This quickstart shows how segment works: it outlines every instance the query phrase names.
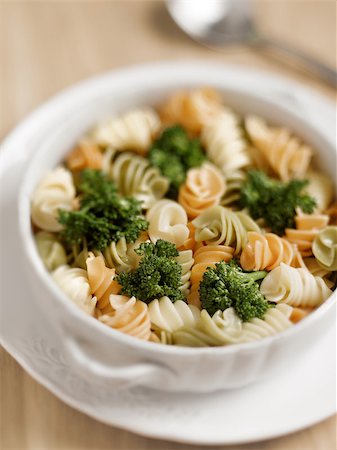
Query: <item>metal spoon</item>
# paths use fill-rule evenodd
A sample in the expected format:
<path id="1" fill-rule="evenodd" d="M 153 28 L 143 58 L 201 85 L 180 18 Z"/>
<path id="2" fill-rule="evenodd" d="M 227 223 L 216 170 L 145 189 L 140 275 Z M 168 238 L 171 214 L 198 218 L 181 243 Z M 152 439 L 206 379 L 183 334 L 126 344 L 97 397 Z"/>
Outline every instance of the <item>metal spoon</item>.
<path id="1" fill-rule="evenodd" d="M 258 31 L 254 22 L 253 11 L 253 2 L 250 0 L 167 0 L 167 8 L 174 21 L 189 35 L 198 41 L 219 46 L 222 45 L 237 43 L 259 47 L 272 47 L 300 60 L 305 63 L 308 67 L 325 81 L 336 88 L 337 80 L 337 72 L 331 68 L 302 52 L 286 44 L 271 38 L 264 36 Z"/>

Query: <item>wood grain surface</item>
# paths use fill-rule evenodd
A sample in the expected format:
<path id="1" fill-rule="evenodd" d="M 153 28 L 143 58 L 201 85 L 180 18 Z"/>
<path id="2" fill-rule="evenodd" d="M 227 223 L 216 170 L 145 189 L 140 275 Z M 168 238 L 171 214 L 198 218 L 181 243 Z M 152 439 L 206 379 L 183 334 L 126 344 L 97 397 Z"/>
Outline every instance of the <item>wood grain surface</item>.
<path id="1" fill-rule="evenodd" d="M 82 79 L 120 66 L 161 59 L 194 58 L 212 59 L 260 69 L 292 78 L 311 87 L 332 98 L 337 94 L 295 61 L 285 60 L 282 54 L 260 53 L 238 46 L 217 50 L 211 49 L 194 42 L 172 23 L 161 1 L 0 1 L 0 138 L 43 101 L 60 90 Z M 51 450 L 113 449 L 117 450 L 174 449 L 204 448 L 144 438 L 128 432 L 104 425 L 65 405 L 25 373 L 12 357 L 2 350 L 0 354 L 1 380 L 0 389 L 0 450 Z M 336 67 L 336 4 L 334 0 L 266 0 L 257 3 L 257 17 L 261 27 L 267 32 L 310 53 L 331 66 Z M 336 428 L 335 417 L 321 423 L 285 437 L 259 443 L 226 447 L 213 447 L 252 450 L 332 450 L 336 448 Z"/>

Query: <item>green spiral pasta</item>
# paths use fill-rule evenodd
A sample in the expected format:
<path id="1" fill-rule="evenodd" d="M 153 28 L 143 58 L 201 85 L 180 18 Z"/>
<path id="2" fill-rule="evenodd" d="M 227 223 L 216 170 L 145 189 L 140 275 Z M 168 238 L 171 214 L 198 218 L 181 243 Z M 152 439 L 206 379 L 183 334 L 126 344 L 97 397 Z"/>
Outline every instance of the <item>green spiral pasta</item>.
<path id="1" fill-rule="evenodd" d="M 187 305 L 183 300 L 178 300 L 174 303 L 167 297 L 165 296 L 159 299 L 156 299 L 149 303 L 148 307 L 152 328 L 170 333 L 183 327 L 184 326 L 194 326 L 199 318 L 200 312 L 198 308 L 192 305 Z"/>
<path id="2" fill-rule="evenodd" d="M 172 337 L 174 344 L 178 345 L 198 347 L 211 346 L 218 346 L 243 343 L 261 339 L 270 336 L 274 335 L 292 326 L 290 318 L 293 309 L 290 305 L 280 304 L 273 308 L 268 309 L 263 319 L 255 318 L 247 322 L 242 322 L 236 314 L 233 308 L 228 308 L 223 311 L 218 311 L 211 317 L 205 309 L 201 311 L 200 318 L 195 327 L 183 327 L 172 333 Z"/>
<path id="3" fill-rule="evenodd" d="M 196 229 L 195 234 L 195 238 L 197 242 L 204 241 L 208 244 L 212 244 L 216 245 L 221 244 L 235 248 L 235 255 L 240 252 L 247 242 L 247 231 L 253 231 L 260 232 L 260 228 L 254 220 L 243 211 L 235 212 L 227 208 L 220 206 L 215 206 L 205 211 L 196 218 L 192 223 Z"/>
<path id="4" fill-rule="evenodd" d="M 179 255 L 175 259 L 182 269 L 181 284 L 180 290 L 181 290 L 186 297 L 189 293 L 190 281 L 191 273 L 191 269 L 194 263 L 193 254 L 192 250 L 183 250 L 179 252 Z"/>
<path id="5" fill-rule="evenodd" d="M 35 234 L 35 239 L 36 243 L 39 254 L 45 265 L 48 270 L 51 271 L 62 265 L 67 264 L 67 257 L 65 249 L 56 235 L 45 231 L 41 231 Z"/>
<path id="6" fill-rule="evenodd" d="M 92 250 L 93 256 L 102 256 L 108 268 L 114 268 L 118 274 L 122 272 L 128 272 L 136 268 L 141 258 L 134 250 L 138 248 L 141 243 L 147 241 L 148 237 L 146 233 L 143 233 L 134 243 L 127 243 L 125 238 L 123 236 L 118 242 L 112 242 L 102 251 Z M 86 261 L 89 255 L 89 249 L 85 248 L 75 256 L 73 266 L 82 268 L 86 270 Z"/>
<path id="7" fill-rule="evenodd" d="M 148 160 L 140 156 L 127 152 L 123 152 L 116 155 L 116 151 L 109 147 L 103 155 L 103 171 L 108 174 L 111 178 L 116 183 L 121 195 L 127 196 L 131 196 L 142 202 L 143 209 L 148 209 L 152 206 L 165 195 L 169 187 L 169 180 L 165 177 L 161 175 L 159 169 L 151 166 Z"/>
<path id="8" fill-rule="evenodd" d="M 329 271 L 337 271 L 337 226 L 328 226 L 323 229 L 319 231 L 313 242 L 312 249 L 314 255 L 319 264 L 325 269 Z"/>

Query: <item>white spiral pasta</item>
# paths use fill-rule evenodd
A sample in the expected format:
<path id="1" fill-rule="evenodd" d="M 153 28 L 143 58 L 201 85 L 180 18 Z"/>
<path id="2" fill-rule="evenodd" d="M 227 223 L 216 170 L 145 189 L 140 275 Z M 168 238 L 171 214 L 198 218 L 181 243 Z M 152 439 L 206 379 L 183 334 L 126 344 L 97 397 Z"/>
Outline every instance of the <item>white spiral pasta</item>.
<path id="1" fill-rule="evenodd" d="M 116 152 L 112 148 L 108 148 L 103 156 L 103 172 L 107 173 L 116 184 L 121 195 L 126 196 L 131 196 L 142 202 L 142 208 L 147 209 L 152 206 L 165 195 L 169 187 L 169 180 L 160 174 L 158 168 L 152 167 L 146 159 L 128 152 L 121 153 L 116 156 Z"/>
<path id="2" fill-rule="evenodd" d="M 199 318 L 200 314 L 199 309 L 180 300 L 173 303 L 168 297 L 165 296 L 160 299 L 156 299 L 150 302 L 148 306 L 149 313 L 152 326 L 154 328 L 168 332 L 172 332 L 184 326 L 194 326 Z"/>
<path id="3" fill-rule="evenodd" d="M 173 345 L 172 333 L 166 331 L 160 330 L 155 330 L 157 331 L 152 331 L 149 341 L 166 345 Z"/>
<path id="4" fill-rule="evenodd" d="M 146 218 L 149 222 L 148 233 L 151 241 L 155 243 L 159 238 L 173 243 L 178 247 L 179 247 L 185 242 L 189 235 L 190 231 L 187 225 L 188 220 L 186 212 L 182 206 L 176 202 L 164 199 L 157 202 L 148 212 Z"/>
<path id="5" fill-rule="evenodd" d="M 313 307 L 320 305 L 329 297 L 332 292 L 327 286 L 322 278 L 312 275 L 307 269 L 301 268 L 294 268 L 282 263 L 278 267 L 274 269 L 266 276 L 261 284 L 260 289 L 261 293 L 270 301 L 286 303 L 292 306 Z"/>
<path id="6" fill-rule="evenodd" d="M 147 233 L 142 233 L 139 237 L 135 242 L 131 243 L 127 243 L 123 236 L 118 242 L 111 242 L 111 244 L 103 250 L 103 255 L 105 259 L 106 264 L 108 267 L 115 268 L 117 273 L 128 272 L 137 268 L 142 257 L 134 251 L 140 246 L 140 244 L 148 241 L 148 237 Z"/>
<path id="7" fill-rule="evenodd" d="M 58 221 L 58 215 L 60 209 L 69 211 L 73 209 L 75 196 L 75 188 L 70 171 L 69 171 L 62 167 L 58 167 L 44 177 L 35 190 L 32 198 L 31 209 L 31 217 L 34 224 L 43 230 L 55 232 L 62 230 L 62 226 Z"/>
<path id="8" fill-rule="evenodd" d="M 224 109 L 221 114 L 217 115 L 203 128 L 201 138 L 202 142 L 205 147 L 207 155 L 212 162 L 222 171 L 225 176 L 229 175 L 248 166 L 251 161 L 247 149 L 247 145 L 240 127 L 238 117 L 232 111 Z"/>
<path id="9" fill-rule="evenodd" d="M 193 254 L 192 250 L 181 250 L 183 251 L 179 251 L 179 256 L 175 258 L 175 259 L 182 269 L 181 284 L 180 290 L 181 290 L 186 297 L 189 293 L 190 281 L 191 273 L 191 269 L 194 263 Z"/>
<path id="10" fill-rule="evenodd" d="M 52 276 L 53 278 L 65 294 L 77 305 L 88 314 L 93 315 L 97 301 L 96 297 L 92 297 L 90 285 L 88 279 L 87 273 L 85 270 L 78 268 L 72 268 L 67 265 L 62 265 L 52 272 Z"/>
<path id="11" fill-rule="evenodd" d="M 284 181 L 288 181 L 293 178 L 302 178 L 308 169 L 312 154 L 312 149 L 299 141 L 299 139 L 291 135 L 288 129 L 284 128 L 275 128 L 269 127 L 263 119 L 255 116 L 248 116 L 245 121 L 246 130 L 256 149 L 260 150 L 276 174 Z"/>
<path id="12" fill-rule="evenodd" d="M 227 208 L 220 206 L 216 206 L 211 208 L 210 208 L 201 214 L 191 222 L 196 227 L 195 236 L 196 242 L 204 241 L 208 244 L 222 244 L 227 246 L 231 246 L 235 248 L 235 254 L 238 254 L 247 243 L 247 231 L 255 231 L 259 233 L 260 229 L 254 220 L 249 217 L 244 211 L 234 212 Z"/>
<path id="13" fill-rule="evenodd" d="M 134 151 L 143 155 L 147 152 L 155 136 L 159 130 L 161 125 L 160 120 L 156 112 L 150 108 L 143 108 L 130 111 L 119 117 L 111 119 L 105 123 L 101 124 L 97 128 L 93 130 L 91 137 L 97 143 L 104 146 L 110 146 L 120 151 L 129 150 Z"/>
<path id="14" fill-rule="evenodd" d="M 210 160 L 221 170 L 225 177 L 226 181 L 226 190 L 224 194 L 222 204 L 228 205 L 238 200 L 240 195 L 240 189 L 245 177 L 244 169 L 251 165 L 251 160 L 246 141 L 243 136 L 243 132 L 240 126 L 238 117 L 231 111 L 224 108 L 222 112 L 214 117 L 208 123 L 202 130 L 201 139 Z"/>
<path id="15" fill-rule="evenodd" d="M 67 261 L 66 251 L 56 235 L 45 231 L 41 231 L 35 234 L 35 239 L 38 251 L 41 258 L 48 270 L 51 271 L 62 265 L 66 265 Z"/>
<path id="16" fill-rule="evenodd" d="M 305 178 L 310 181 L 309 182 L 308 186 L 305 187 L 305 192 L 315 199 L 316 203 L 315 213 L 321 213 L 325 211 L 328 207 L 332 201 L 334 196 L 334 189 L 332 181 L 328 176 L 321 172 L 311 170 L 305 174 Z"/>

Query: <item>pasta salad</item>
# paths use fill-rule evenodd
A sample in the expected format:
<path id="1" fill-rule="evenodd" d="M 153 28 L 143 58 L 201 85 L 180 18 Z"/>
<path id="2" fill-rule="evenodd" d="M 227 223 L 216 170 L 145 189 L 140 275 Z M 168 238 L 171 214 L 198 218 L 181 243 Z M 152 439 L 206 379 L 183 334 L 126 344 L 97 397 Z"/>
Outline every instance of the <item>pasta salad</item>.
<path id="1" fill-rule="evenodd" d="M 137 338 L 161 344 L 201 347 L 244 343 L 270 336 L 293 326 L 321 305 L 337 286 L 337 237 L 336 202 L 332 180 L 312 164 L 313 149 L 286 128 L 270 125 L 262 118 L 255 116 L 241 117 L 225 105 L 220 94 L 210 87 L 188 91 L 175 92 L 157 108 L 137 108 L 99 124 L 87 133 L 60 165 L 45 176 L 36 187 L 31 200 L 31 217 L 37 249 L 51 276 L 73 303 L 105 325 Z"/>

